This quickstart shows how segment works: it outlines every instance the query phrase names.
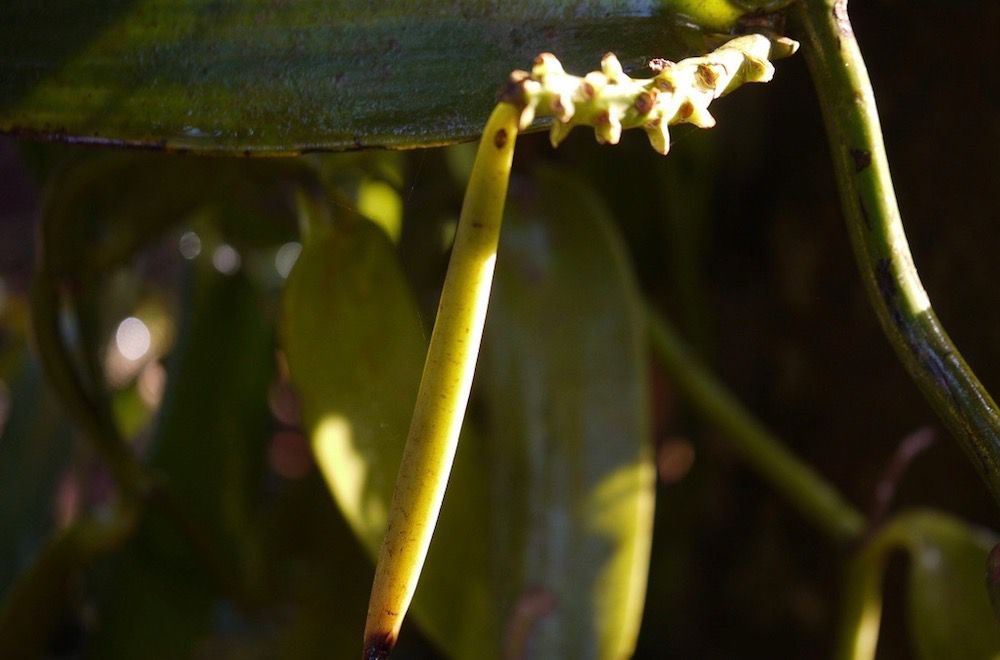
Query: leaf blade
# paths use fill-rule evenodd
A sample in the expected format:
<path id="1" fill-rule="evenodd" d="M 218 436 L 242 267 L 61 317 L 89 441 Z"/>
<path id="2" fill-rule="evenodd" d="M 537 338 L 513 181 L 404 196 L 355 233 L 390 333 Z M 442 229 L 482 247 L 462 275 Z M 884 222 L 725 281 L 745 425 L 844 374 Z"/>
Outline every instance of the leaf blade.
<path id="1" fill-rule="evenodd" d="M 542 170 L 536 200 L 512 205 L 498 259 L 498 276 L 491 303 L 482 375 L 491 424 L 489 440 L 494 502 L 506 510 L 505 519 L 496 522 L 494 543 L 501 574 L 511 576 L 500 600 L 509 619 L 535 587 L 552 598 L 552 610 L 529 623 L 535 630 L 524 632 L 527 657 L 619 658 L 632 654 L 643 604 L 652 528 L 654 475 L 648 431 L 643 328 L 636 290 L 622 246 L 600 202 L 573 178 Z"/>
<path id="2" fill-rule="evenodd" d="M 476 136 L 510 70 L 527 67 L 538 52 L 555 49 L 567 65 L 590 71 L 608 49 L 616 51 L 626 66 L 642 67 L 650 57 L 680 57 L 707 49 L 716 40 L 691 24 L 700 17 L 715 29 L 728 29 L 739 12 L 729 1 L 638 3 L 615 0 L 584 4 L 567 1 L 505 3 L 503 10 L 480 0 L 440 0 L 432 4 L 395 0 L 383 3 L 310 1 L 277 4 L 260 0 L 103 0 L 97 8 L 58 0 L 10 0 L 0 27 L 0 61 L 8 75 L 0 77 L 0 132 L 67 141 L 216 153 L 276 154 L 375 147 L 403 148 L 447 143 Z"/>

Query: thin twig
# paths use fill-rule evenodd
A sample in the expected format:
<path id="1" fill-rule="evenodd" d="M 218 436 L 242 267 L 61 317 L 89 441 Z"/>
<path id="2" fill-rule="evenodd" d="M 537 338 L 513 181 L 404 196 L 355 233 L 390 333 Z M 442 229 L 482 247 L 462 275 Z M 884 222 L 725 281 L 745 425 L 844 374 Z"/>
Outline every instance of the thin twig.
<path id="1" fill-rule="evenodd" d="M 803 463 L 783 446 L 780 440 L 771 433 L 744 408 L 691 352 L 677 333 L 659 313 L 648 308 L 648 327 L 654 353 L 669 373 L 673 383 L 707 421 L 722 431 L 727 439 L 741 452 L 750 465 L 784 496 L 788 503 L 830 536 L 839 541 L 848 542 L 859 538 L 865 528 L 864 516 L 843 499 L 839 492 L 810 467 Z"/>
<path id="2" fill-rule="evenodd" d="M 929 427 L 921 427 L 903 439 L 897 448 L 875 489 L 869 519 L 869 528 L 873 532 L 879 528 L 887 517 L 899 486 L 910 465 L 916 457 L 934 444 L 936 436 L 935 431 Z"/>

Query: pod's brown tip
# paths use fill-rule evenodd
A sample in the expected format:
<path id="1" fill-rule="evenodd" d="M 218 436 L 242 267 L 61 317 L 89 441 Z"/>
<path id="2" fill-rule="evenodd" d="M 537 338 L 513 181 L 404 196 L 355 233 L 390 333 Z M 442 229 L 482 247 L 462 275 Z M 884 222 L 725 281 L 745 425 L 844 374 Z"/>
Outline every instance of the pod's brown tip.
<path id="1" fill-rule="evenodd" d="M 388 633 L 380 633 L 369 636 L 365 642 L 364 649 L 363 660 L 385 660 L 389 655 L 395 644 L 396 640 L 394 636 Z"/>

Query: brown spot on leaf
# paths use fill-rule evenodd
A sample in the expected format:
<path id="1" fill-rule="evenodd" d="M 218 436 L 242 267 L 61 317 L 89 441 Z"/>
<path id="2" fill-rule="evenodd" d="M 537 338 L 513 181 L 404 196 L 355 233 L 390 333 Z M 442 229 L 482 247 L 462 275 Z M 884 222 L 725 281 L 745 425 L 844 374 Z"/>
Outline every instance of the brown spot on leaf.
<path id="1" fill-rule="evenodd" d="M 992 550 L 989 555 L 987 568 L 988 570 L 988 582 L 992 588 L 996 588 L 1000 587 L 1000 544 L 997 544 Z"/>
<path id="2" fill-rule="evenodd" d="M 532 634 L 536 628 L 538 623 L 552 612 L 557 604 L 555 597 L 541 586 L 529 589 L 521 594 L 507 623 L 506 628 L 503 657 L 510 659 L 524 658 L 526 649 Z"/>

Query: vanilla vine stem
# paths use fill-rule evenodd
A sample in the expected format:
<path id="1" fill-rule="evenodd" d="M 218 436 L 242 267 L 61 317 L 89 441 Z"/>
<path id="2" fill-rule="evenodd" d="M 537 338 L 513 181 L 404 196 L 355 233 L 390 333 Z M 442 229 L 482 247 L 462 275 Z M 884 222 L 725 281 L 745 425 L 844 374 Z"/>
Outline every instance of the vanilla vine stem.
<path id="1" fill-rule="evenodd" d="M 1000 411 L 946 333 L 935 314 L 915 268 L 906 239 L 892 183 L 872 87 L 847 12 L 847 0 L 805 0 L 794 7 L 794 14 L 805 34 L 805 56 L 813 78 L 825 120 L 841 198 L 855 255 L 868 293 L 883 329 L 906 369 L 970 459 L 996 501 L 1000 505 Z"/>
<path id="2" fill-rule="evenodd" d="M 536 116 L 553 116 L 550 136 L 554 147 L 577 125 L 592 126 L 599 142 L 617 144 L 624 128 L 643 128 L 655 150 L 664 154 L 669 150 L 668 125 L 687 122 L 706 128 L 715 124 L 707 105 L 745 82 L 767 82 L 775 70 L 767 58 L 791 54 L 798 45 L 789 40 L 772 40 L 761 35 L 749 35 L 732 40 L 711 53 L 674 63 L 659 59 L 650 63 L 655 77 L 635 80 L 626 74 L 613 54 L 604 56 L 599 70 L 582 77 L 567 74 L 553 54 L 539 55 L 531 71 L 516 71 L 485 127 L 467 189 L 389 513 L 388 524 L 379 556 L 366 619 L 363 656 L 367 660 L 385 658 L 395 644 L 404 617 L 413 596 L 439 514 L 469 396 L 485 320 L 516 136 L 531 125 Z"/>

